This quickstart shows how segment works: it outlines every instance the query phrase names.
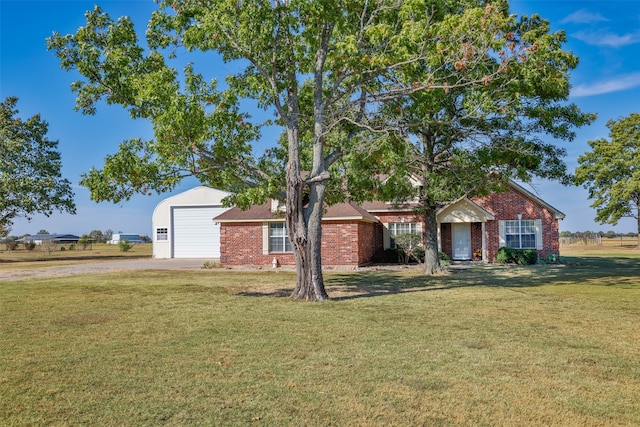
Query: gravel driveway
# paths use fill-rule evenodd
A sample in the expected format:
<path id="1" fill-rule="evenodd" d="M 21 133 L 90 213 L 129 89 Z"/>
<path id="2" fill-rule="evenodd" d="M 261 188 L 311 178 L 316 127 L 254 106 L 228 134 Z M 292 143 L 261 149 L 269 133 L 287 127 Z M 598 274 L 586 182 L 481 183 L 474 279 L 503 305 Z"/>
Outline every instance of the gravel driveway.
<path id="1" fill-rule="evenodd" d="M 183 269 L 188 270 L 201 269 L 206 259 L 135 259 L 133 260 L 125 260 L 83 263 L 70 265 L 36 268 L 32 269 L 0 272 L 0 282 L 5 281 L 9 281 L 26 280 L 32 278 L 44 278 L 69 276 L 127 270 L 176 270 Z"/>

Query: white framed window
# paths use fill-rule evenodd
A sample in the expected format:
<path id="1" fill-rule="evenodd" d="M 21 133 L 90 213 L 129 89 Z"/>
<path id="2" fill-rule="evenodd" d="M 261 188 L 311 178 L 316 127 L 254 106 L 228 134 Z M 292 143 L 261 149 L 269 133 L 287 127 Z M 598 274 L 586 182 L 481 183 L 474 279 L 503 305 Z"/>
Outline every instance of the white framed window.
<path id="1" fill-rule="evenodd" d="M 395 249 L 396 247 L 396 243 L 394 237 L 399 235 L 406 234 L 419 234 L 417 224 L 412 222 L 402 222 L 398 223 L 388 223 L 389 234 L 389 238 L 390 248 Z"/>
<path id="2" fill-rule="evenodd" d="M 159 241 L 164 241 L 168 240 L 168 228 L 157 228 L 156 231 L 156 240 Z"/>
<path id="3" fill-rule="evenodd" d="M 292 252 L 292 249 L 287 230 L 285 223 L 269 223 L 269 252 Z"/>
<path id="4" fill-rule="evenodd" d="M 505 235 L 506 247 L 518 249 L 535 249 L 536 245 L 534 220 L 507 220 L 505 223 Z"/>
<path id="5" fill-rule="evenodd" d="M 540 219 L 530 220 L 517 219 L 519 220 L 503 220 L 499 221 L 500 246 L 518 249 L 542 249 L 542 222 Z"/>

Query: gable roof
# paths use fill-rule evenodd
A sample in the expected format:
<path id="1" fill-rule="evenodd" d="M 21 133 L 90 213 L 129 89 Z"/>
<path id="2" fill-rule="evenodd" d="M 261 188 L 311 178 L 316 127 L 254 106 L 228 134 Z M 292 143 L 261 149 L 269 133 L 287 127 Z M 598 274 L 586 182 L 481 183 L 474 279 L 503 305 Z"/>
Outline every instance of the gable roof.
<path id="1" fill-rule="evenodd" d="M 552 206 L 534 194 L 515 182 L 511 180 L 509 183 L 510 187 L 516 191 L 519 192 L 545 208 L 554 214 L 554 219 L 563 220 L 566 216 L 564 213 Z"/>
<path id="2" fill-rule="evenodd" d="M 450 223 L 467 222 L 485 222 L 491 220 L 495 220 L 495 216 L 490 212 L 466 197 L 463 197 L 438 209 L 437 214 L 438 222 Z"/>

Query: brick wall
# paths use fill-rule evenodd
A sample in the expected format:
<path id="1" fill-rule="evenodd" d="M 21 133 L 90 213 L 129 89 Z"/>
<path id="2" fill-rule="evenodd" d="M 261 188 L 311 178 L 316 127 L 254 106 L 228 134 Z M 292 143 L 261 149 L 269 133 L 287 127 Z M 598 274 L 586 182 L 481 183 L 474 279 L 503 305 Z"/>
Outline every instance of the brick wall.
<path id="1" fill-rule="evenodd" d="M 482 255 L 478 258 L 474 257 L 474 253 L 479 250 L 481 255 L 482 247 L 482 223 L 476 223 L 471 223 L 470 229 L 471 235 L 471 244 L 472 256 L 474 260 L 482 260 Z"/>
<path id="2" fill-rule="evenodd" d="M 376 224 L 370 223 L 350 221 L 329 221 L 323 222 L 322 235 L 322 265 L 362 265 L 372 261 L 376 250 L 376 242 L 381 239 L 380 232 L 376 232 Z M 220 260 L 221 264 L 231 266 L 247 265 L 264 266 L 271 266 L 274 256 L 280 265 L 295 265 L 295 256 L 291 253 L 275 253 L 263 254 L 263 232 L 262 223 L 251 223 L 221 223 L 221 255 Z"/>
<path id="3" fill-rule="evenodd" d="M 489 261 L 494 262 L 499 248 L 499 220 L 517 220 L 520 213 L 523 220 L 531 220 L 542 219 L 542 225 L 543 250 L 539 251 L 541 257 L 545 257 L 550 253 L 559 253 L 559 240 L 558 221 L 554 219 L 553 213 L 538 203 L 514 191 L 500 193 L 494 193 L 482 198 L 474 198 L 473 201 L 495 215 L 496 220 L 487 222 L 485 231 L 487 239 L 487 257 Z"/>
<path id="4" fill-rule="evenodd" d="M 361 265 L 380 259 L 383 254 L 383 233 L 381 224 L 352 221 L 323 221 L 322 257 L 324 265 Z M 523 219 L 542 219 L 543 250 L 539 252 L 542 257 L 559 252 L 559 240 L 558 221 L 553 218 L 553 213 L 541 205 L 517 192 L 495 193 L 482 198 L 475 198 L 474 202 L 495 215 L 496 220 L 487 222 L 485 226 L 487 261 L 494 262 L 499 248 L 499 237 L 498 220 L 515 220 L 520 213 Z M 221 264 L 226 265 L 271 265 L 274 256 L 281 265 L 295 265 L 293 253 L 277 253 L 263 254 L 263 238 L 262 223 L 221 223 Z M 422 218 L 409 212 L 376 213 L 382 223 L 405 222 L 422 222 Z M 451 224 L 441 224 L 441 244 L 443 252 L 452 255 Z M 472 250 L 482 248 L 482 223 L 472 223 L 471 228 Z"/>
<path id="5" fill-rule="evenodd" d="M 442 223 L 440 226 L 441 251 L 446 254 L 447 254 L 450 259 L 452 259 L 452 228 L 450 223 Z"/>

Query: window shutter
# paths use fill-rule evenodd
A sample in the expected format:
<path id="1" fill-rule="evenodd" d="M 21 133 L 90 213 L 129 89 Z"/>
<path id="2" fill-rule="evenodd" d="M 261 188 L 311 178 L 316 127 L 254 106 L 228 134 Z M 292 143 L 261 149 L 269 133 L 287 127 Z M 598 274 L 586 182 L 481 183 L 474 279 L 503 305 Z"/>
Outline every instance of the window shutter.
<path id="1" fill-rule="evenodd" d="M 535 229 L 536 247 L 537 250 L 541 250 L 543 249 L 542 228 L 542 220 L 537 218 L 534 222 Z"/>
<path id="2" fill-rule="evenodd" d="M 269 223 L 264 222 L 262 228 L 262 243 L 263 255 L 268 255 L 269 253 Z"/>
<path id="3" fill-rule="evenodd" d="M 499 247 L 506 247 L 506 236 L 505 238 L 506 232 L 506 223 L 503 219 L 498 221 L 499 229 Z"/>
<path id="4" fill-rule="evenodd" d="M 383 248 L 385 249 L 389 249 L 390 247 L 390 243 L 389 224 L 383 224 Z"/>

